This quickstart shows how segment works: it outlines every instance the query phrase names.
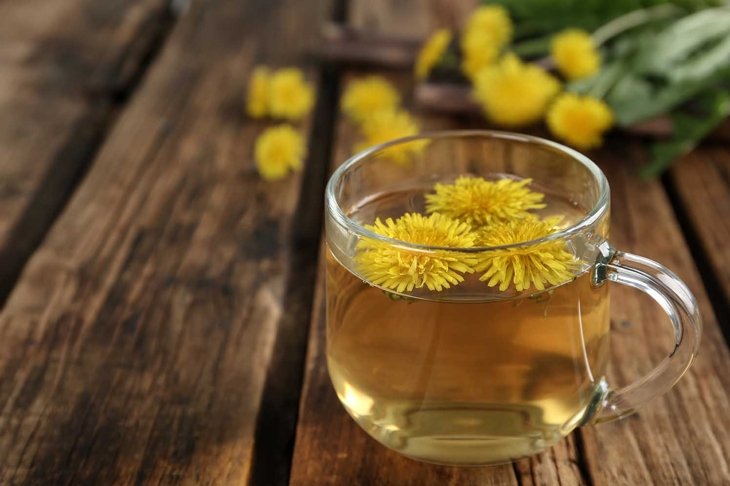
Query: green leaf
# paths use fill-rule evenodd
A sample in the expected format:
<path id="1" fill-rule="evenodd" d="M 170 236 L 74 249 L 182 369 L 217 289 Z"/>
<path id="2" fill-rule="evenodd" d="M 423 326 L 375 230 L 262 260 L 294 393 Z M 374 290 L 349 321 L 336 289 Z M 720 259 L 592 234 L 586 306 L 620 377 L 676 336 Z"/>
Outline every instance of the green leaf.
<path id="1" fill-rule="evenodd" d="M 714 8 L 700 11 L 682 18 L 672 23 L 652 38 L 644 40 L 635 62 L 638 70 L 657 76 L 668 77 L 677 67 L 707 46 L 714 44 L 725 39 L 730 31 L 730 10 L 721 8 Z M 721 61 L 728 61 L 727 57 Z"/>
<path id="2" fill-rule="evenodd" d="M 625 73 L 615 84 L 605 100 L 613 110 L 617 125 L 622 126 L 628 126 L 636 122 L 653 116 L 656 107 L 656 103 L 654 99 L 653 88 L 650 82 L 632 73 Z"/>
<path id="3" fill-rule="evenodd" d="M 645 79 L 630 75 L 620 80 L 606 98 L 606 102 L 610 105 L 615 114 L 617 124 L 621 126 L 628 126 L 672 111 L 677 107 L 685 103 L 705 91 L 721 85 L 723 81 L 730 80 L 730 63 L 710 76 L 700 79 L 692 79 L 662 86 L 655 87 Z"/>
<path id="4" fill-rule="evenodd" d="M 548 35 L 566 28 L 579 28 L 592 31 L 615 18 L 635 10 L 663 4 L 673 4 L 685 9 L 695 10 L 722 4 L 722 0 L 558 0 L 485 0 L 483 4 L 499 4 L 508 9 L 515 23 L 515 36 L 517 40 Z"/>
<path id="5" fill-rule="evenodd" d="M 544 36 L 531 39 L 514 44 L 511 50 L 519 56 L 523 58 L 535 58 L 547 55 L 549 53 L 550 49 L 551 36 Z"/>
<path id="6" fill-rule="evenodd" d="M 598 92 L 606 92 L 605 101 L 613 108 L 618 126 L 628 126 L 675 110 L 704 91 L 708 91 L 730 79 L 730 12 L 730 8 L 713 8 L 694 13 L 674 20 L 662 19 L 621 35 L 606 49 L 604 72 L 614 69 L 616 64 L 621 66 L 621 77 L 605 80 L 609 87 Z"/>
<path id="7" fill-rule="evenodd" d="M 729 62 L 730 58 L 730 34 L 721 40 L 701 54 L 694 57 L 681 65 L 676 67 L 668 73 L 668 78 L 670 82 L 674 83 L 698 80 L 710 76 L 719 68 Z M 727 30 L 730 32 L 730 25 Z"/>
<path id="8" fill-rule="evenodd" d="M 614 38 L 622 34 L 646 25 L 659 22 L 666 19 L 675 18 L 683 14 L 684 10 L 672 4 L 663 4 L 633 11 L 616 18 L 605 24 L 593 32 L 592 36 L 594 40 L 598 45 L 602 45 Z"/>
<path id="9" fill-rule="evenodd" d="M 711 91 L 701 97 L 700 104 L 703 109 L 701 114 L 692 114 L 681 112 L 674 115 L 672 120 L 673 126 L 673 138 L 668 141 L 656 143 L 651 149 L 652 157 L 651 163 L 643 167 L 640 171 L 640 175 L 644 178 L 656 177 L 669 166 L 677 158 L 688 153 L 695 148 L 702 139 L 730 115 L 730 92 L 724 91 Z"/>
<path id="10" fill-rule="evenodd" d="M 591 96 L 600 99 L 604 98 L 607 91 L 613 87 L 619 79 L 626 75 L 626 69 L 623 63 L 617 62 L 603 68 L 595 75 L 591 77 L 570 82 L 564 87 L 568 91 Z"/>

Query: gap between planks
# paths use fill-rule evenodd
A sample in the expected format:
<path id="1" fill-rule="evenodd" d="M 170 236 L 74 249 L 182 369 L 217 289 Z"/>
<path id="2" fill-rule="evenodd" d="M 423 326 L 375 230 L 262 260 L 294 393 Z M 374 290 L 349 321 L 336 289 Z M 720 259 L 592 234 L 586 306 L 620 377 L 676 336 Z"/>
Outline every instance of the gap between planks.
<path id="1" fill-rule="evenodd" d="M 682 198 L 679 192 L 673 175 L 667 172 L 661 177 L 661 181 L 681 230 L 685 241 L 691 253 L 709 300 L 721 329 L 725 342 L 730 346 L 730 305 L 725 296 L 718 272 L 723 270 L 713 265 L 711 259 L 702 243 L 700 234 L 688 211 L 687 201 Z"/>
<path id="2" fill-rule="evenodd" d="M 302 188 L 295 213 L 291 245 L 295 250 L 290 263 L 283 307 L 286 313 L 277 332 L 271 360 L 267 372 L 255 428 L 251 474 L 249 484 L 266 486 L 285 485 L 289 483 L 305 370 L 305 366 L 318 274 L 324 209 L 324 191 L 329 175 L 330 162 L 333 153 L 340 87 L 340 72 L 336 66 L 322 64 L 319 69 L 320 80 L 313 120 L 313 125 L 307 145 L 309 149 L 302 179 Z M 341 22 L 347 17 L 348 0 L 333 0 L 331 17 L 332 21 Z"/>

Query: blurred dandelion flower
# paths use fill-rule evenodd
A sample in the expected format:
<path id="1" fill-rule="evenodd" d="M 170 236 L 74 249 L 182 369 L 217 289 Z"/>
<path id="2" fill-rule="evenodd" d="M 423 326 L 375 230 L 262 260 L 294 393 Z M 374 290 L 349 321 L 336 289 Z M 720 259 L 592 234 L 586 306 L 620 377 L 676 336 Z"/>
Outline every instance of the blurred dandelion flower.
<path id="1" fill-rule="evenodd" d="M 464 281 L 463 273 L 473 273 L 473 267 L 477 262 L 475 255 L 445 250 L 419 251 L 400 248 L 390 243 L 364 237 L 357 245 L 358 252 L 355 257 L 358 268 L 364 278 L 375 285 L 399 292 L 425 287 L 432 291 L 441 291 Z M 473 247 L 476 237 L 469 225 L 440 214 L 426 216 L 416 213 L 407 213 L 395 220 L 389 218 L 384 221 L 376 219 L 375 224 L 365 226 L 374 233 L 404 242 L 432 246 L 462 248 Z"/>
<path id="2" fill-rule="evenodd" d="M 271 181 L 280 179 L 287 175 L 290 170 L 300 170 L 302 161 L 306 154 L 306 147 L 303 137 L 292 126 L 284 124 L 266 129 L 256 140 L 254 150 L 256 165 L 259 173 L 264 180 Z"/>
<path id="3" fill-rule="evenodd" d="M 428 77 L 433 68 L 440 62 L 453 37 L 451 32 L 447 29 L 439 29 L 433 33 L 429 39 L 425 43 L 419 53 L 415 63 L 414 72 L 416 79 L 422 80 Z"/>
<path id="4" fill-rule="evenodd" d="M 464 28 L 465 36 L 474 32 L 481 32 L 486 33 L 492 38 L 494 45 L 499 49 L 510 42 L 512 37 L 513 27 L 511 20 L 507 11 L 504 7 L 497 5 L 489 5 L 477 8 L 472 14 L 467 21 Z"/>
<path id="5" fill-rule="evenodd" d="M 254 118 L 260 118 L 267 115 L 269 108 L 269 95 L 271 75 L 269 69 L 263 66 L 258 66 L 254 69 L 249 81 L 247 98 L 246 111 L 248 115 Z"/>
<path id="6" fill-rule="evenodd" d="M 461 37 L 460 46 L 462 54 L 462 71 L 472 82 L 479 72 L 492 64 L 498 59 L 501 49 L 511 41 L 513 27 L 507 11 L 503 7 L 494 5 L 477 8 L 467 21 Z"/>
<path id="7" fill-rule="evenodd" d="M 426 208 L 429 213 L 440 213 L 465 222 L 474 227 L 478 227 L 511 220 L 520 221 L 534 216 L 528 211 L 546 207 L 542 202 L 544 195 L 538 192 L 531 191 L 527 186 L 531 183 L 531 178 L 518 181 L 510 179 L 503 179 L 496 181 L 489 181 L 482 178 L 461 176 L 451 184 L 437 183 L 434 187 L 434 193 L 425 195 Z"/>
<path id="8" fill-rule="evenodd" d="M 312 107 L 314 102 L 314 92 L 312 87 L 307 83 L 301 70 L 294 68 L 285 68 L 276 71 L 271 77 L 269 99 L 271 115 L 277 118 L 292 120 L 299 120 L 308 114 Z"/>
<path id="9" fill-rule="evenodd" d="M 518 57 L 512 54 L 507 54 L 498 63 L 479 72 L 476 77 L 474 87 L 474 96 L 482 105 L 488 118 L 497 123 L 507 126 L 520 126 L 535 122 L 543 116 L 550 101 L 558 92 L 560 88 L 559 82 L 553 77 L 536 65 L 523 63 Z"/>
<path id="10" fill-rule="evenodd" d="M 490 288 L 499 285 L 499 291 L 505 291 L 512 283 L 517 291 L 521 292 L 533 286 L 538 290 L 544 290 L 546 285 L 552 286 L 571 280 L 578 263 L 576 257 L 567 249 L 564 241 L 559 239 L 524 246 L 486 251 L 479 256 L 480 260 L 475 267 L 476 272 L 484 272 L 479 281 L 485 281 Z M 560 216 L 541 220 L 535 218 L 520 220 L 511 220 L 486 227 L 479 232 L 478 242 L 479 246 L 497 246 L 517 244 L 542 238 L 559 230 Z"/>
<path id="11" fill-rule="evenodd" d="M 462 54 L 462 62 L 461 67 L 462 71 L 466 77 L 473 81 L 478 73 L 485 68 L 492 65 L 496 61 L 499 56 L 500 47 L 494 40 L 493 36 L 486 32 L 479 30 L 473 30 L 463 34 L 460 45 Z"/>
<path id="12" fill-rule="evenodd" d="M 361 123 L 376 113 L 387 110 L 395 110 L 400 102 L 400 95 L 394 86 L 381 76 L 370 76 L 349 83 L 342 98 L 341 105 L 345 114 L 355 121 Z"/>
<path id="13" fill-rule="evenodd" d="M 547 122 L 548 126 L 555 136 L 580 149 L 586 150 L 601 145 L 603 133 L 610 129 L 613 122 L 613 116 L 611 110 L 605 102 L 588 96 L 582 96 L 571 93 L 564 93 L 558 97 L 549 110 L 547 116 Z"/>
<path id="14" fill-rule="evenodd" d="M 570 80 L 574 80 L 589 77 L 598 72 L 600 65 L 600 55 L 594 42 L 589 33 L 578 29 L 567 29 L 558 34 L 552 39 L 551 46 L 551 55 L 560 73 Z"/>
<path id="15" fill-rule="evenodd" d="M 420 127 L 416 120 L 407 112 L 402 110 L 383 110 L 372 115 L 363 122 L 361 128 L 365 141 L 356 145 L 355 151 L 363 150 L 371 146 L 383 143 L 399 138 L 414 135 L 420 132 Z M 380 154 L 399 164 L 405 164 L 409 162 L 412 156 L 418 154 L 424 149 L 428 142 L 423 139 L 411 142 L 398 144 L 383 150 Z"/>

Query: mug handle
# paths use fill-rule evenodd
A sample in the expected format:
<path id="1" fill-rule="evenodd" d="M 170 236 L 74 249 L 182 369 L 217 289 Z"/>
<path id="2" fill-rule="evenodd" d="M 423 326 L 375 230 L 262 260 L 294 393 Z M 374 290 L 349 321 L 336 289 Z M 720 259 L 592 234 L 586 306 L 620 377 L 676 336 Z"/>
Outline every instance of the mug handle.
<path id="1" fill-rule="evenodd" d="M 629 253 L 614 250 L 606 243 L 599 248 L 600 255 L 593 269 L 593 285 L 603 285 L 608 281 L 619 283 L 643 291 L 656 301 L 667 314 L 674 332 L 674 347 L 669 354 L 657 367 L 634 383 L 616 390 L 611 389 L 602 381 L 603 389 L 588 411 L 586 423 L 601 423 L 622 418 L 635 412 L 636 408 L 657 396 L 664 394 L 673 387 L 691 365 L 698 351 L 702 325 L 697 301 L 684 282 L 664 266 L 650 259 Z"/>

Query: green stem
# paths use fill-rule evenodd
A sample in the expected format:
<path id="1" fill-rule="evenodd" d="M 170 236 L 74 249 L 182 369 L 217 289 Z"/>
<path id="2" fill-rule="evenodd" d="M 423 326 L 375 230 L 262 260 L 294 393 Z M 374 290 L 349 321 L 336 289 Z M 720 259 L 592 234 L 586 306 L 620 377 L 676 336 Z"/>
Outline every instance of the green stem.
<path id="1" fill-rule="evenodd" d="M 448 50 L 442 57 L 438 63 L 438 67 L 449 70 L 458 70 L 459 66 L 459 58 L 455 52 Z"/>
<path id="2" fill-rule="evenodd" d="M 648 8 L 636 10 L 616 18 L 596 30 L 592 36 L 596 44 L 600 46 L 609 40 L 622 33 L 647 23 L 672 17 L 682 12 L 682 10 L 674 5 L 670 4 L 663 4 Z"/>
<path id="3" fill-rule="evenodd" d="M 678 114 L 673 118 L 673 138 L 667 141 L 656 143 L 652 148 L 652 162 L 640 169 L 639 173 L 642 178 L 649 179 L 658 176 L 678 158 L 692 151 L 704 138 L 730 115 L 730 93 L 718 92 L 709 95 L 705 100 L 709 107 L 709 113 L 697 116 L 690 120 L 686 120 L 682 123 L 678 123 Z"/>
<path id="4" fill-rule="evenodd" d="M 522 41 L 513 45 L 512 50 L 514 53 L 523 58 L 530 58 L 542 56 L 549 51 L 550 41 L 552 37 L 552 33 L 551 35 L 541 37 Z"/>
<path id="5" fill-rule="evenodd" d="M 625 72 L 625 66 L 621 63 L 614 63 L 604 68 L 605 72 L 597 78 L 595 84 L 589 89 L 588 94 L 592 97 L 598 99 L 603 99 L 611 88 L 613 87 L 618 80 Z"/>

